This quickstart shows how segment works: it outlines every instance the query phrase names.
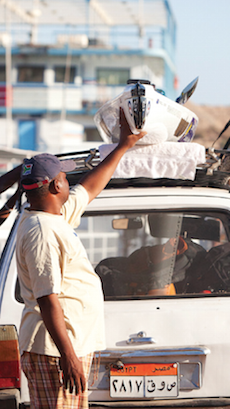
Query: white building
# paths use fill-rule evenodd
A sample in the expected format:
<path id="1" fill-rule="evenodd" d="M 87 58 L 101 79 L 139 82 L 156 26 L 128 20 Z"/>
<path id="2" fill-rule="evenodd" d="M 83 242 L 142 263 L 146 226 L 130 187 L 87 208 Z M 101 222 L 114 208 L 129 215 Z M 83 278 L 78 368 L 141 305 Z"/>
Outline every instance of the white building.
<path id="1" fill-rule="evenodd" d="M 121 92 L 129 78 L 149 79 L 158 88 L 163 89 L 168 97 L 174 99 L 176 95 L 176 72 L 174 63 L 176 26 L 168 0 L 38 0 L 12 0 L 8 2 L 0 2 L 0 134 L 0 146 L 19 148 L 55 153 L 75 150 L 81 141 L 100 139 L 93 120 L 94 114 L 101 105 Z"/>

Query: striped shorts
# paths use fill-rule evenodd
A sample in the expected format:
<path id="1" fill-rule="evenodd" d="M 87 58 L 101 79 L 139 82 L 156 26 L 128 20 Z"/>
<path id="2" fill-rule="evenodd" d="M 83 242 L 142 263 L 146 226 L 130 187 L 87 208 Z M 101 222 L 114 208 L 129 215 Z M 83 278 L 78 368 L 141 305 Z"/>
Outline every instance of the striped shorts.
<path id="1" fill-rule="evenodd" d="M 70 392 L 64 388 L 62 380 L 62 372 L 59 363 L 59 358 L 31 353 L 24 352 L 21 358 L 21 367 L 27 378 L 28 382 L 30 397 L 30 409 L 88 409 L 88 393 L 87 389 L 82 393 L 76 396 L 75 394 Z M 78 359 L 82 362 L 86 380 L 88 380 L 93 354 L 89 354 Z"/>

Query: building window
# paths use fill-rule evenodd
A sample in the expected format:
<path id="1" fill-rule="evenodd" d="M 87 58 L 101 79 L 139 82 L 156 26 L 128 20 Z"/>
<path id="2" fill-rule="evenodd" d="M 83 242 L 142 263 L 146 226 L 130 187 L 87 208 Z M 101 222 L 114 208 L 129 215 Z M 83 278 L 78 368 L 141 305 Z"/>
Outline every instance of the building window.
<path id="1" fill-rule="evenodd" d="M 75 76 L 76 74 L 76 69 L 75 67 L 71 67 L 70 66 L 69 75 L 67 70 L 66 82 L 65 79 L 66 67 L 64 66 L 57 66 L 54 68 L 55 72 L 55 82 L 59 83 L 63 83 L 65 82 L 70 83 L 74 83 Z"/>
<path id="2" fill-rule="evenodd" d="M 35 83 L 40 83 L 44 82 L 44 67 L 42 66 L 22 66 L 18 67 L 18 82 Z"/>
<path id="3" fill-rule="evenodd" d="M 0 82 L 6 82 L 5 67 L 4 65 L 0 65 Z"/>
<path id="4" fill-rule="evenodd" d="M 103 85 L 125 85 L 130 77 L 130 70 L 128 69 L 118 69 L 102 68 L 98 68 L 97 71 L 97 80 L 98 84 Z"/>

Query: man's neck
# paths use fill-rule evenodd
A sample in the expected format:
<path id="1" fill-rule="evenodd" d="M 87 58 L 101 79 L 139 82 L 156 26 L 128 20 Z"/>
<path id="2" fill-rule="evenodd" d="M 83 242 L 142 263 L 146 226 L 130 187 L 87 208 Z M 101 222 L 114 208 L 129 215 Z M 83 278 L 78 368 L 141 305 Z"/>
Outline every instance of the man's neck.
<path id="1" fill-rule="evenodd" d="M 28 210 L 31 211 L 39 211 L 48 213 L 56 215 L 61 215 L 61 211 L 60 206 L 56 206 L 49 204 L 45 205 L 33 204 L 35 205 L 31 205 Z"/>

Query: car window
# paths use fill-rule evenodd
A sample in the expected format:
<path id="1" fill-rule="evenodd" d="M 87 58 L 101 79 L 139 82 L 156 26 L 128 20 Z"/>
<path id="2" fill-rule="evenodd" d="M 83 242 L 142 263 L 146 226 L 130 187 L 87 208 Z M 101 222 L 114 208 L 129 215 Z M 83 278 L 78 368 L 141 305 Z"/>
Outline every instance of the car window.
<path id="1" fill-rule="evenodd" d="M 146 298 L 172 296 L 187 296 L 230 295 L 230 249 L 229 218 L 227 214 L 218 213 L 190 212 L 183 213 L 169 212 L 142 212 L 140 213 L 131 213 L 100 215 L 85 214 L 77 231 L 96 273 L 100 276 L 106 300 Z M 19 303 L 23 302 L 21 297 L 19 284 L 17 279 L 15 291 L 15 297 Z"/>
<path id="2" fill-rule="evenodd" d="M 184 213 L 168 212 L 150 212 L 101 215 L 86 215 L 78 229 L 78 233 L 87 251 L 90 260 L 94 267 L 96 272 L 101 278 L 106 299 L 128 298 L 126 299 L 165 296 L 223 294 L 230 293 L 230 260 L 229 221 L 227 215 L 217 213 L 189 212 Z"/>

